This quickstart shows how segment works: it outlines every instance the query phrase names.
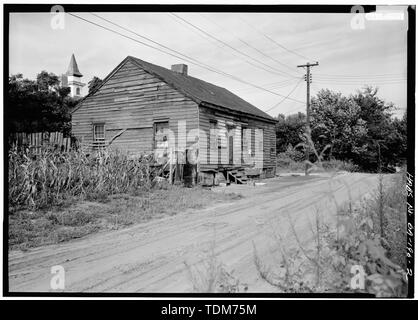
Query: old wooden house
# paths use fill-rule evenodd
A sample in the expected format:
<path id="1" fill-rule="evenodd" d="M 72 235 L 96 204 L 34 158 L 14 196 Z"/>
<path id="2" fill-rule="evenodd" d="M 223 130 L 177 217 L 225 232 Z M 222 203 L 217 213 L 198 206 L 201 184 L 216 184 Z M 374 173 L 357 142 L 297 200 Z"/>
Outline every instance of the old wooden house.
<path id="1" fill-rule="evenodd" d="M 72 131 L 85 149 L 109 148 L 118 149 L 133 155 L 155 152 L 161 145 L 178 155 L 182 152 L 192 149 L 197 153 L 197 176 L 201 179 L 205 177 L 222 173 L 226 179 L 230 179 L 243 184 L 246 180 L 246 172 L 269 177 L 275 174 L 276 141 L 275 136 L 275 120 L 267 114 L 226 89 L 188 75 L 187 65 L 181 64 L 174 65 L 169 69 L 149 63 L 134 57 L 128 56 L 105 78 L 100 86 L 80 101 L 72 113 Z"/>

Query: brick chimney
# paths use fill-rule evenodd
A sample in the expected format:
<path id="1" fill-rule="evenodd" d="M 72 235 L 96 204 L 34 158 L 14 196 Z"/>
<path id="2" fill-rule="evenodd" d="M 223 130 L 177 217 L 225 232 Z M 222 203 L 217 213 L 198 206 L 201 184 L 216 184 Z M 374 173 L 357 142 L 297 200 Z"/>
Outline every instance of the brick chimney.
<path id="1" fill-rule="evenodd" d="M 185 64 L 174 64 L 176 65 L 172 65 L 171 68 L 172 71 L 185 75 L 187 75 L 188 71 L 188 66 Z"/>

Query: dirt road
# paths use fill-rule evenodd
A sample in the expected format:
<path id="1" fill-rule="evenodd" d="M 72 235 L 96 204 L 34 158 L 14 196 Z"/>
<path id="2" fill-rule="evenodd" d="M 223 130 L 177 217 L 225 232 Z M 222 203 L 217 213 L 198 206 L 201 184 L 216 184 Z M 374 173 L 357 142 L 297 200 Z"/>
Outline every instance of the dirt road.
<path id="1" fill-rule="evenodd" d="M 51 266 L 60 265 L 65 268 L 65 291 L 78 292 L 192 292 L 192 283 L 189 271 L 185 264 L 201 266 L 201 262 L 208 258 L 212 247 L 215 251 L 217 260 L 225 265 L 226 270 L 233 270 L 233 275 L 246 284 L 251 292 L 271 292 L 276 290 L 259 278 L 253 260 L 253 242 L 260 255 L 272 263 L 278 249 L 274 234 L 279 234 L 289 248 L 295 243 L 294 237 L 289 229 L 289 218 L 293 221 L 297 232 L 302 242 L 308 244 L 312 238 L 310 221 L 313 222 L 315 211 L 319 212 L 324 220 L 334 222 L 336 205 L 340 205 L 349 200 L 356 201 L 376 189 L 378 180 L 377 175 L 344 173 L 332 178 L 324 176 L 314 176 L 309 178 L 289 176 L 265 180 L 266 184 L 257 186 L 232 186 L 224 188 L 217 188 L 216 192 L 238 192 L 243 194 L 244 198 L 233 202 L 220 204 L 207 209 L 184 212 L 175 216 L 153 221 L 122 230 L 101 233 L 63 244 L 42 247 L 25 252 L 13 251 L 9 253 L 9 291 L 24 292 L 28 291 L 43 292 L 54 291 L 50 288 Z"/>

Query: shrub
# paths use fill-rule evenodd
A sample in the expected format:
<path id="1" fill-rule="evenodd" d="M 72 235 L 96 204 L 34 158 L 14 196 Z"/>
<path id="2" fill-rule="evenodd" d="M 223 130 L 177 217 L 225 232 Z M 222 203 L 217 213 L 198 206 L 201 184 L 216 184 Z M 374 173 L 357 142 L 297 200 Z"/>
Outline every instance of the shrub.
<path id="1" fill-rule="evenodd" d="M 303 152 L 297 150 L 290 145 L 289 145 L 286 150 L 285 152 L 280 152 L 282 153 L 277 154 L 277 167 L 281 168 L 285 168 L 292 171 L 304 170 L 305 165 L 303 161 L 304 161 L 305 157 Z"/>
<path id="2" fill-rule="evenodd" d="M 359 167 L 352 162 L 351 160 L 347 161 L 338 160 L 334 159 L 330 159 L 330 160 L 321 162 L 324 170 L 342 171 L 355 172 L 359 171 Z"/>

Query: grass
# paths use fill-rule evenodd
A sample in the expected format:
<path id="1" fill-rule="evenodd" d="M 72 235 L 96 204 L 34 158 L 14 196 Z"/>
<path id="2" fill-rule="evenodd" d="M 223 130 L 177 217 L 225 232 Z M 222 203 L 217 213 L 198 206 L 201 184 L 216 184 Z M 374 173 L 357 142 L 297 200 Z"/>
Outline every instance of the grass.
<path id="1" fill-rule="evenodd" d="M 247 284 L 243 283 L 233 275 L 233 271 L 228 271 L 225 265 L 219 261 L 218 257 L 215 250 L 215 241 L 211 241 L 209 249 L 206 258 L 199 262 L 193 265 L 191 265 L 185 261 L 184 263 L 188 272 L 189 279 L 192 285 L 192 292 L 199 293 L 233 293 L 246 292 L 248 288 Z"/>
<path id="2" fill-rule="evenodd" d="M 188 209 L 199 209 L 217 202 L 239 199 L 241 195 L 216 193 L 200 187 L 186 188 L 174 185 L 162 184 L 148 191 L 138 192 L 134 195 L 128 194 L 119 194 L 100 197 L 93 201 L 68 201 L 63 205 L 41 210 L 31 210 L 27 209 L 14 211 L 9 216 L 9 248 L 25 250 L 32 247 L 63 242 L 76 238 L 80 238 L 99 231 L 117 229 L 182 212 Z"/>
<path id="3" fill-rule="evenodd" d="M 406 223 L 407 219 L 406 214 L 406 194 L 405 190 L 406 182 L 406 177 L 405 172 L 401 173 L 390 175 L 390 182 L 386 186 L 381 178 L 379 188 L 371 200 L 369 200 L 365 209 L 370 214 L 377 231 L 379 231 L 380 235 L 384 240 L 384 246 L 387 251 L 388 258 L 406 270 L 405 248 L 406 234 Z"/>
<path id="4" fill-rule="evenodd" d="M 352 162 L 347 162 L 339 160 L 329 160 L 321 162 L 322 168 L 318 166 L 314 165 L 315 166 L 310 166 L 309 172 L 313 173 L 318 172 L 322 172 L 327 171 L 325 172 L 343 171 L 354 172 L 358 171 L 358 167 L 351 163 Z M 280 159 L 277 164 L 276 172 L 280 173 L 299 172 L 305 172 L 305 161 L 295 161 L 291 159 Z"/>

